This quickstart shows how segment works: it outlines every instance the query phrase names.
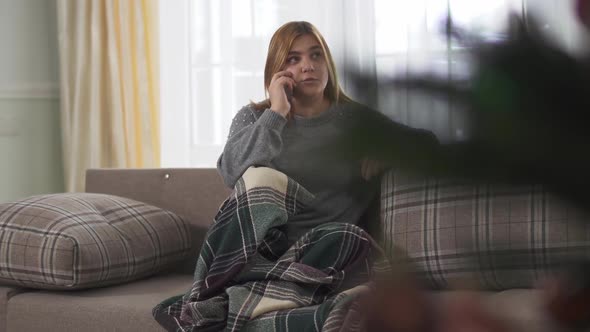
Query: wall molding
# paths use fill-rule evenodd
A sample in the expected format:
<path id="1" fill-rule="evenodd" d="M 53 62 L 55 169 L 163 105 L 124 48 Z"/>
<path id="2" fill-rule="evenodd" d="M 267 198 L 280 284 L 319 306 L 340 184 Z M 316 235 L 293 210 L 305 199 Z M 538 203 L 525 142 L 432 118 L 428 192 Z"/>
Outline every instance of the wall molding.
<path id="1" fill-rule="evenodd" d="M 43 84 L 24 84 L 12 86 L 0 86 L 0 100 L 36 100 L 40 99 L 45 100 L 56 100 L 60 98 L 59 87 L 59 83 L 47 83 Z"/>

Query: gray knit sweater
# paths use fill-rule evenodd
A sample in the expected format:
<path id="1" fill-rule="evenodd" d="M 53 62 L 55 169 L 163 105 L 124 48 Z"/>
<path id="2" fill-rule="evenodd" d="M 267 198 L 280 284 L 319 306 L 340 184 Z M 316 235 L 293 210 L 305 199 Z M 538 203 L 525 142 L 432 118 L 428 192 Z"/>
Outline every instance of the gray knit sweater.
<path id="1" fill-rule="evenodd" d="M 298 182 L 316 196 L 314 203 L 305 210 L 289 219 L 286 229 L 288 239 L 292 242 L 317 225 L 330 222 L 343 222 L 357 224 L 379 189 L 379 178 L 366 181 L 361 177 L 361 160 L 364 155 L 357 153 L 346 153 L 349 138 L 364 124 L 390 120 L 375 111 L 354 103 L 334 105 L 314 118 L 296 117 L 288 121 L 277 113 L 270 110 L 260 111 L 255 110 L 249 105 L 242 108 L 233 119 L 228 140 L 222 154 L 218 160 L 217 167 L 227 186 L 232 187 L 249 166 L 266 166 L 281 171 Z M 408 128 L 398 125 L 400 129 Z"/>

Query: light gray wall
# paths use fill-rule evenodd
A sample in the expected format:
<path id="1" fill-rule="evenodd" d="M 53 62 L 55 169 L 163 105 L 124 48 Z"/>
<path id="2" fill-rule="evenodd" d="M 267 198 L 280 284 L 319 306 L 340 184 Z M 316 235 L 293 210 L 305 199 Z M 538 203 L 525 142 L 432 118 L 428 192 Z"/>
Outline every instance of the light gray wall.
<path id="1" fill-rule="evenodd" d="M 63 191 L 63 180 L 59 117 L 59 70 L 55 0 L 0 0 L 0 43 L 2 51 L 0 53 L 0 202 L 37 194 Z"/>

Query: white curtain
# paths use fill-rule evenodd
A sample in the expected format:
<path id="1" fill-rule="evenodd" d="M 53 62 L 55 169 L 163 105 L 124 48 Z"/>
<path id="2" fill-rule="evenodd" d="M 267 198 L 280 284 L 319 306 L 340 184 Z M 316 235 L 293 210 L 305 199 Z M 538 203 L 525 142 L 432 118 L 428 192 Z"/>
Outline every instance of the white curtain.
<path id="1" fill-rule="evenodd" d="M 539 19 L 541 28 L 560 45 L 574 55 L 578 55 L 588 51 L 590 39 L 585 29 L 576 16 L 574 8 L 575 6 L 575 0 L 522 0 L 525 4 L 525 10 L 529 15 L 533 15 Z"/>
<path id="2" fill-rule="evenodd" d="M 250 102 L 264 99 L 263 73 L 268 45 L 272 34 L 285 22 L 299 20 L 313 22 L 326 38 L 337 63 L 353 63 L 365 72 L 375 72 L 374 63 L 363 63 L 362 59 L 370 58 L 374 52 L 374 29 L 372 0 L 354 0 L 350 1 L 332 0 L 187 0 L 173 3 L 161 2 L 162 48 L 162 166 L 213 166 L 225 143 L 233 115 L 243 106 Z M 186 52 L 188 56 L 184 59 L 177 56 Z M 344 87 L 347 80 L 343 77 Z M 345 73 L 340 69 L 341 77 Z"/>
<path id="3" fill-rule="evenodd" d="M 181 78 L 164 81 L 163 92 L 179 82 L 187 82 L 186 114 L 177 115 L 179 107 L 167 107 L 163 100 L 163 132 L 163 155 L 174 150 L 176 155 L 188 155 L 181 163 L 174 163 L 174 155 L 163 159 L 163 166 L 213 166 L 225 142 L 232 117 L 239 108 L 252 100 L 258 101 L 264 98 L 263 73 L 266 52 L 271 35 L 283 23 L 294 20 L 306 20 L 317 26 L 326 39 L 333 53 L 345 91 L 357 99 L 370 104 L 397 121 L 413 126 L 433 130 L 443 141 L 460 139 L 466 136 L 465 120 L 451 101 L 377 88 L 380 80 L 394 75 L 398 77 L 417 72 L 434 72 L 440 75 L 454 78 L 466 76 L 469 72 L 468 51 L 455 43 L 448 43 L 441 30 L 441 24 L 449 11 L 456 23 L 489 39 L 501 38 L 508 13 L 512 11 L 522 14 L 534 12 L 540 17 L 543 27 L 566 47 L 572 50 L 578 47 L 581 34 L 575 24 L 572 6 L 574 0 L 280 0 L 191 0 L 174 23 L 186 18 L 189 42 L 186 71 L 178 74 Z M 375 94 L 358 96 L 353 89 L 345 67 L 375 78 Z M 167 131 L 173 136 L 182 139 L 166 143 Z M 162 59 L 169 53 L 175 52 L 174 47 L 166 46 Z M 163 77 L 171 73 L 163 60 Z M 173 119 L 183 119 L 189 124 L 184 127 L 177 121 Z M 184 100 L 182 95 L 177 95 L 173 100 Z M 184 91 L 180 84 L 174 91 Z"/>

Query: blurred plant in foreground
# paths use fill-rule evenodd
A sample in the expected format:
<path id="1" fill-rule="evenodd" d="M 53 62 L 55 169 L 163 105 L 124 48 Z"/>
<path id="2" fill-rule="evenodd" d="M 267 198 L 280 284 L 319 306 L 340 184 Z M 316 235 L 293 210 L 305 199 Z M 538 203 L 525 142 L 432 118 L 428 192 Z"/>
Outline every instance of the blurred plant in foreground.
<path id="1" fill-rule="evenodd" d="M 443 144 L 436 146 L 416 144 L 410 149 L 399 146 L 410 142 L 398 142 L 392 137 L 387 136 L 387 127 L 367 128 L 350 139 L 347 149 L 364 148 L 368 145 L 354 142 L 370 142 L 373 152 L 377 151 L 380 159 L 392 165 L 400 165 L 409 170 L 434 176 L 467 178 L 475 182 L 512 184 L 541 184 L 550 191 L 587 210 L 590 206 L 590 132 L 588 125 L 590 118 L 590 54 L 577 58 L 560 49 L 541 33 L 533 17 L 521 18 L 512 16 L 508 29 L 508 38 L 504 41 L 487 42 L 454 25 L 449 17 L 446 27 L 446 35 L 471 49 L 476 63 L 468 81 L 454 81 L 433 75 L 417 75 L 401 79 L 392 79 L 382 84 L 393 89 L 402 88 L 447 98 L 461 105 L 469 114 L 471 135 L 465 141 Z M 510 331 L 500 321 L 480 310 L 477 300 L 466 292 L 450 305 L 436 310 L 417 284 L 409 278 L 393 279 L 377 288 L 378 292 L 369 297 L 366 307 L 376 308 L 368 318 L 368 327 L 375 331 L 480 331 L 491 332 Z M 544 311 L 557 325 L 569 330 L 583 330 L 590 327 L 590 261 L 578 261 L 545 281 L 541 288 Z M 590 31 L 590 1 L 579 1 L 576 5 L 577 17 Z M 362 89 L 370 86 L 369 78 L 357 74 L 355 86 L 360 94 L 374 95 Z"/>

